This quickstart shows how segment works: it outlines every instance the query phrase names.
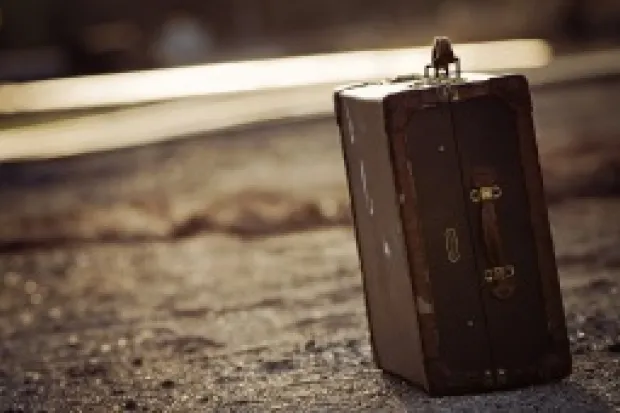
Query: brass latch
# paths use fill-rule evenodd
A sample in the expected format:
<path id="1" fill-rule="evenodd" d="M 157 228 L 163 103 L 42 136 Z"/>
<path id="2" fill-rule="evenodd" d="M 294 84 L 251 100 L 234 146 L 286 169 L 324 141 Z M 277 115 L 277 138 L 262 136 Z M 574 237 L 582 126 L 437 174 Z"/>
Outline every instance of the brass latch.
<path id="1" fill-rule="evenodd" d="M 470 193 L 470 198 L 472 202 L 477 203 L 487 201 L 491 201 L 499 199 L 502 195 L 502 189 L 496 185 L 491 186 L 486 186 L 472 189 Z"/>
<path id="2" fill-rule="evenodd" d="M 505 265 L 507 266 L 489 268 L 485 270 L 485 280 L 489 283 L 499 282 L 504 281 L 515 276 L 515 269 L 513 265 Z"/>

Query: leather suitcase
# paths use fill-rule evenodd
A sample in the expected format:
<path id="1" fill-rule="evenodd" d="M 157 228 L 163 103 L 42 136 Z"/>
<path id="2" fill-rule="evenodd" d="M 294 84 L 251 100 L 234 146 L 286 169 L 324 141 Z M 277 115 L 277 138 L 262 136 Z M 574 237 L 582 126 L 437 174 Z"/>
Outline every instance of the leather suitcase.
<path id="1" fill-rule="evenodd" d="M 532 114 L 532 104 L 527 80 L 522 75 L 501 75 L 461 74 L 459 61 L 446 38 L 438 38 L 432 53 L 432 64 L 426 67 L 425 74 L 343 87 L 335 91 L 335 105 L 349 187 L 374 359 L 379 367 L 425 389 L 431 395 L 453 395 L 519 387 L 559 380 L 571 373 L 571 357 L 543 187 Z"/>

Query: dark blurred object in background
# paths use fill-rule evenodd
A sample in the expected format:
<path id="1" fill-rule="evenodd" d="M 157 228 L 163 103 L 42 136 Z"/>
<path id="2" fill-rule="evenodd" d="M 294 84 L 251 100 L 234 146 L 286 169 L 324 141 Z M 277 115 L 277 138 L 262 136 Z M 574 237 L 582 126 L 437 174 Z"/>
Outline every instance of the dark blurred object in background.
<path id="1" fill-rule="evenodd" d="M 293 2 L 281 0 L 174 0 L 4 0 L 0 5 L 0 80 L 18 81 L 71 75 L 105 73 L 270 56 L 295 55 L 348 50 L 407 46 L 426 44 L 429 38 L 438 33 L 450 36 L 456 41 L 475 41 L 517 37 L 540 37 L 550 40 L 561 49 L 581 49 L 619 43 L 620 39 L 620 0 L 548 0 L 543 2 L 532 0 L 436 0 L 432 1 L 390 0 L 379 2 L 372 0 L 297 0 Z"/>

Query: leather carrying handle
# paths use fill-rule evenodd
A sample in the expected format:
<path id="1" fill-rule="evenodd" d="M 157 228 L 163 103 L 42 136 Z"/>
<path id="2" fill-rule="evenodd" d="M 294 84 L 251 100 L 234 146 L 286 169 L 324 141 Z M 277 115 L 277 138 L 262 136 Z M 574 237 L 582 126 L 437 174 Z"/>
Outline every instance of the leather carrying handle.
<path id="1" fill-rule="evenodd" d="M 474 174 L 474 188 L 471 192 L 471 200 L 480 206 L 479 212 L 482 240 L 483 252 L 486 264 L 484 275 L 485 282 L 489 285 L 493 295 L 501 299 L 506 299 L 514 293 L 516 286 L 515 279 L 515 269 L 513 265 L 508 264 L 505 256 L 496 204 L 501 197 L 503 192 L 497 181 L 493 172 L 489 170 L 484 170 Z"/>
<path id="2" fill-rule="evenodd" d="M 487 262 L 493 267 L 499 267 L 504 261 L 503 247 L 498 223 L 498 219 L 494 202 L 481 202 L 481 210 L 480 210 L 483 238 L 483 242 L 485 249 L 485 254 Z"/>

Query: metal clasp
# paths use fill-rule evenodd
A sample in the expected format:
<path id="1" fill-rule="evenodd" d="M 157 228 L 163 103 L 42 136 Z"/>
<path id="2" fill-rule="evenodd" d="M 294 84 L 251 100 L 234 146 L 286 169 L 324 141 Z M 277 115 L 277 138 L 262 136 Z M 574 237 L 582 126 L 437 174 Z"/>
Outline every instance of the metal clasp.
<path id="1" fill-rule="evenodd" d="M 515 276 L 515 269 L 513 265 L 508 265 L 501 267 L 495 267 L 489 268 L 485 270 L 485 281 L 491 283 L 500 282 Z"/>
<path id="2" fill-rule="evenodd" d="M 470 198 L 472 202 L 477 203 L 487 201 L 491 201 L 499 199 L 502 195 L 502 189 L 498 185 L 494 185 L 489 187 L 485 187 L 475 188 L 470 191 Z"/>

